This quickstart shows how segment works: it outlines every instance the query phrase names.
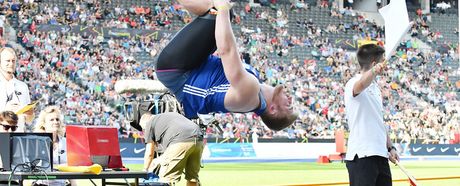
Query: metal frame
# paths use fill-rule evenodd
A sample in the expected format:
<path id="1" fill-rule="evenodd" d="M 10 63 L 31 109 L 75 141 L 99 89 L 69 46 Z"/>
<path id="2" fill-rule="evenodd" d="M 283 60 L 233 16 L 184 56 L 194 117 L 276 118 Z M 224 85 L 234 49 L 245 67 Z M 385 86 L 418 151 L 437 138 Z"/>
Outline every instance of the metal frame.
<path id="1" fill-rule="evenodd" d="M 28 172 L 17 172 L 12 175 L 12 180 L 19 180 L 19 185 L 23 185 L 23 180 L 46 180 L 77 179 L 88 179 L 94 184 L 95 184 L 91 179 L 102 179 L 102 186 L 109 185 L 130 185 L 126 179 L 131 178 L 135 179 L 135 186 L 139 186 L 139 178 L 147 179 L 148 177 L 147 172 L 143 171 L 106 171 L 99 174 L 100 175 L 85 173 L 63 172 L 47 172 L 47 176 L 43 175 L 37 176 L 35 172 L 35 174 Z M 8 180 L 8 179 L 12 171 L 7 171 L 3 172 L 0 172 L 0 180 Z M 125 179 L 125 183 L 119 182 L 107 182 L 106 179 Z"/>

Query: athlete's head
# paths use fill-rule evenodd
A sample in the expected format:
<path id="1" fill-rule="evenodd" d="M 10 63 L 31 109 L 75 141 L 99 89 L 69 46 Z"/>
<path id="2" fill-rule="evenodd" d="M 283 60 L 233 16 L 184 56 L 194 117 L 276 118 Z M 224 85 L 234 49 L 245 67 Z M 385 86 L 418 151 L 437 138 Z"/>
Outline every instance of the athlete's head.
<path id="1" fill-rule="evenodd" d="M 292 100 L 291 96 L 287 94 L 284 85 L 277 85 L 274 90 L 272 99 L 269 105 L 267 105 L 267 109 L 261 116 L 262 120 L 270 129 L 278 131 L 283 129 L 289 126 L 294 123 L 298 116 L 298 114 L 294 112 L 292 104 Z"/>

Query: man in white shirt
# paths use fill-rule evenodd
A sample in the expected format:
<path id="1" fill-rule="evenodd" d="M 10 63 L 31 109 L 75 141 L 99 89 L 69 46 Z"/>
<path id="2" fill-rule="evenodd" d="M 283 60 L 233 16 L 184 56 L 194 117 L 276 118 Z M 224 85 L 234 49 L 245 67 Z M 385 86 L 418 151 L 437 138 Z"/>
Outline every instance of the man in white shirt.
<path id="1" fill-rule="evenodd" d="M 392 145 L 391 141 L 388 134 L 388 126 L 384 124 L 383 117 L 383 108 L 381 92 L 376 81 L 376 76 L 382 73 L 385 70 L 384 57 L 385 50 L 379 46 L 374 44 L 362 45 L 358 50 L 357 58 L 361 68 L 361 72 L 347 82 L 345 89 L 345 110 L 350 133 L 349 135 L 346 159 L 346 164 L 349 174 L 350 186 L 374 185 L 391 186 L 392 182 L 391 173 L 387 159 L 394 163 L 399 160 L 396 150 Z"/>
<path id="2" fill-rule="evenodd" d="M 0 112 L 7 110 L 11 111 L 16 112 L 31 102 L 31 100 L 28 86 L 24 82 L 20 81 L 15 78 L 15 72 L 17 58 L 14 49 L 7 47 L 0 49 Z M 19 125 L 18 131 L 24 131 L 24 122 L 33 120 L 33 109 L 32 109 L 23 114 L 19 115 L 20 120 L 18 125 Z"/>

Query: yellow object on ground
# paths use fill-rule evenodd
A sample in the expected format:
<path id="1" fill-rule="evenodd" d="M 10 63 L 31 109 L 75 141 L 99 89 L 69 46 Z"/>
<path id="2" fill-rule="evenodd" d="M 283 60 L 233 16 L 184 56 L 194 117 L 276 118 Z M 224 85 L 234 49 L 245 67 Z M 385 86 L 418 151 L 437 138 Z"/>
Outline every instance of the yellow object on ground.
<path id="1" fill-rule="evenodd" d="M 98 164 L 94 164 L 90 166 L 72 166 L 60 165 L 56 168 L 60 171 L 63 172 L 80 172 L 85 173 L 100 174 L 102 170 L 102 166 Z"/>

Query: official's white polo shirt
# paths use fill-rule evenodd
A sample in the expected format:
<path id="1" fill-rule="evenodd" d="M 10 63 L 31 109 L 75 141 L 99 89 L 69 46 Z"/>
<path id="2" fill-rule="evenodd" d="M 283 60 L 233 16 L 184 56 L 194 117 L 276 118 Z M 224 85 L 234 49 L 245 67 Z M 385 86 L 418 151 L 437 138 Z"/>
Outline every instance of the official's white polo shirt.
<path id="1" fill-rule="evenodd" d="M 353 160 L 355 155 L 357 154 L 359 158 L 376 155 L 388 158 L 388 154 L 386 145 L 387 139 L 387 128 L 383 121 L 383 108 L 381 92 L 377 84 L 374 82 L 357 96 L 353 98 L 353 88 L 356 82 L 361 78 L 360 73 L 347 82 L 345 89 L 345 111 L 350 133 L 348 141 L 347 152 L 345 160 Z"/>
<path id="2" fill-rule="evenodd" d="M 7 102 L 19 104 L 21 108 L 25 106 L 31 102 L 31 100 L 28 86 L 25 83 L 14 78 L 9 81 L 7 81 L 4 77 L 0 75 L 0 112 L 5 110 L 5 105 L 6 107 Z"/>

